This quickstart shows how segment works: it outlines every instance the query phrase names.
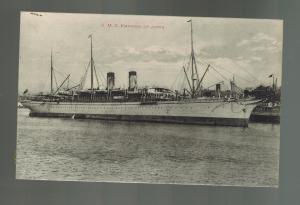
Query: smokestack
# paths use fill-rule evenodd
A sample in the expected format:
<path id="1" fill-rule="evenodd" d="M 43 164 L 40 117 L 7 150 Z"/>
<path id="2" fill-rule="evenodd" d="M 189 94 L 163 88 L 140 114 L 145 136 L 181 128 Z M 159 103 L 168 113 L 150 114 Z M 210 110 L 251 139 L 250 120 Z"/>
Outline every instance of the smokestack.
<path id="1" fill-rule="evenodd" d="M 128 90 L 133 91 L 137 89 L 137 75 L 136 71 L 130 71 L 129 74 L 129 85 Z"/>
<path id="2" fill-rule="evenodd" d="M 107 90 L 112 90 L 114 88 L 115 82 L 115 74 L 112 72 L 108 72 L 107 75 Z"/>

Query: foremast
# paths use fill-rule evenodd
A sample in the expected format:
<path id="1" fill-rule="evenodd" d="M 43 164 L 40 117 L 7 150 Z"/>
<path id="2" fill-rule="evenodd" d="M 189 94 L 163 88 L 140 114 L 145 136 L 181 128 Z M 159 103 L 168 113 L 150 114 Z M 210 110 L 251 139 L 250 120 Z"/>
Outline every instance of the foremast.
<path id="1" fill-rule="evenodd" d="M 201 84 L 210 66 L 209 64 L 205 71 L 200 80 L 199 78 L 197 64 L 195 56 L 194 48 L 193 43 L 194 45 L 193 36 L 193 28 L 192 19 L 189 19 L 191 20 L 186 21 L 190 23 L 191 45 L 191 52 L 187 69 L 184 67 L 183 67 L 186 79 L 188 83 L 188 85 L 190 89 L 188 90 L 187 90 L 191 97 L 192 98 L 196 98 L 200 96 L 201 94 Z M 191 69 L 191 76 L 189 77 L 188 75 L 189 65 Z"/>
<path id="2" fill-rule="evenodd" d="M 93 56 L 93 43 L 92 34 L 91 34 L 87 37 L 90 38 L 90 44 L 91 48 L 90 53 L 90 60 L 89 65 L 90 63 L 91 81 L 90 89 L 91 91 L 91 99 L 93 99 L 93 95 L 95 90 L 99 89 L 99 80 L 97 74 L 95 66 L 95 64 Z M 97 85 L 98 87 L 94 88 L 94 75 L 96 78 Z"/>
<path id="3" fill-rule="evenodd" d="M 50 96 L 55 96 L 59 90 L 65 83 L 70 77 L 70 74 L 68 75 L 67 76 L 59 86 L 58 87 L 55 75 L 53 63 L 53 52 L 51 48 L 50 61 Z M 55 79 L 56 85 L 57 87 L 55 91 L 54 92 L 53 79 Z"/>

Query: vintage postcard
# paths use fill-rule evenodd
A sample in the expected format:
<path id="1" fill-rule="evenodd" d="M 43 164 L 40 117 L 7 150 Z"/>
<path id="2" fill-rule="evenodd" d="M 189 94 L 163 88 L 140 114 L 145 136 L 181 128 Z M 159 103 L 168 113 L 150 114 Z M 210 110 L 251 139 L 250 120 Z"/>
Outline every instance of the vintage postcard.
<path id="1" fill-rule="evenodd" d="M 16 179 L 143 183 L 278 187 L 279 165 L 282 48 L 283 20 L 222 18 L 84 14 L 37 12 L 21 12 L 17 136 Z"/>

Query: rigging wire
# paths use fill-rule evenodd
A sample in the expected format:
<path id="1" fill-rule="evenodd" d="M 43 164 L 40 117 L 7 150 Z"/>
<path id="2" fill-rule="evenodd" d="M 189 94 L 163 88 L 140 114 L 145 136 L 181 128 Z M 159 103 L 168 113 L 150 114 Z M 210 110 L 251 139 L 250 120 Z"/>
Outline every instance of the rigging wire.
<path id="1" fill-rule="evenodd" d="M 98 77 L 96 70 L 95 65 L 93 66 L 94 68 L 93 69 L 95 73 L 97 84 L 99 89 L 99 86 L 100 88 Z"/>
<path id="2" fill-rule="evenodd" d="M 58 88 L 58 86 L 56 76 L 54 72 L 53 71 L 54 81 L 55 79 L 56 88 Z"/>
<path id="3" fill-rule="evenodd" d="M 69 89 L 70 79 L 71 78 L 68 78 L 66 88 Z"/>
<path id="4" fill-rule="evenodd" d="M 68 76 L 68 75 L 61 72 L 54 67 L 53 66 L 53 70 L 57 73 L 64 79 Z M 75 84 L 79 84 L 75 82 L 70 79 L 69 80 L 71 83 L 77 85 Z"/>
<path id="5" fill-rule="evenodd" d="M 180 79 L 182 75 L 183 71 L 183 69 L 180 69 L 177 76 L 176 77 L 176 78 L 171 87 L 173 88 L 175 86 L 176 82 L 177 80 L 178 82 L 180 91 L 182 89 L 183 89 L 185 82 L 184 83 L 185 79 L 186 78 Z M 184 65 L 187 64 L 187 68 L 189 68 L 191 60 L 190 54 L 189 56 L 186 56 L 184 60 L 185 61 L 188 63 L 183 63 Z M 181 87 L 180 85 L 181 83 Z"/>
<path id="6" fill-rule="evenodd" d="M 97 79 L 97 81 L 99 82 L 99 78 L 97 77 L 100 77 L 101 85 L 103 86 L 104 86 L 105 82 L 104 84 L 105 80 L 105 79 L 102 72 L 101 73 L 101 69 L 100 71 L 98 70 L 100 74 L 100 76 L 98 76 L 98 75 L 95 62 L 94 61 L 95 72 Z M 98 85 L 99 87 L 100 84 L 98 82 Z"/>
<path id="7" fill-rule="evenodd" d="M 223 79 L 222 79 L 216 75 L 212 72 L 209 73 L 216 78 L 216 79 L 220 81 L 225 80 Z"/>
<path id="8" fill-rule="evenodd" d="M 260 82 L 257 77 L 256 77 L 248 71 L 245 69 L 246 70 L 242 69 L 240 69 L 249 75 L 255 80 L 259 83 L 260 83 Z M 239 67 L 241 66 L 236 63 L 234 61 L 233 64 L 234 64 Z"/>
<path id="9" fill-rule="evenodd" d="M 183 76 L 181 86 L 179 86 L 180 90 L 181 90 L 187 87 L 188 82 L 186 78 L 184 77 Z M 188 56 L 188 61 L 186 69 L 186 73 L 188 74 L 190 69 L 190 66 L 192 59 L 191 55 Z M 183 69 L 181 69 L 181 72 L 183 72 Z M 184 75 L 179 75 L 182 76 Z"/>
<path id="10" fill-rule="evenodd" d="M 236 74 L 238 73 L 230 72 L 233 76 L 234 75 L 238 77 L 238 78 L 250 83 L 254 82 L 245 78 L 240 75 Z M 225 70 L 223 67 L 219 66 L 221 70 L 222 69 Z M 228 70 L 225 71 L 229 72 Z"/>
<path id="11" fill-rule="evenodd" d="M 183 89 L 187 87 L 187 82 L 188 84 L 187 78 L 186 80 L 184 76 L 182 80 L 181 87 L 179 88 Z M 183 70 L 183 69 L 182 68 L 182 70 Z"/>
<path id="12" fill-rule="evenodd" d="M 80 81 L 80 85 L 79 83 L 80 87 L 79 85 L 78 89 L 82 89 L 84 86 L 86 79 L 89 67 L 91 63 L 91 60 L 90 60 L 86 67 L 85 72 Z"/>
<path id="13" fill-rule="evenodd" d="M 217 73 L 226 80 L 229 81 L 229 79 L 218 71 L 214 66 L 211 66 L 216 73 Z"/>
<path id="14" fill-rule="evenodd" d="M 221 69 L 229 73 L 238 77 L 238 78 L 243 80 L 249 83 L 250 83 L 254 82 L 245 78 L 240 75 L 238 75 L 238 74 L 228 70 L 229 69 L 225 69 L 224 67 L 218 65 L 217 67 L 215 64 L 204 62 L 206 61 L 202 61 L 203 63 L 208 64 L 209 64 L 216 69 L 220 68 Z"/>
<path id="15" fill-rule="evenodd" d="M 231 80 L 229 79 L 224 75 L 218 71 L 215 67 L 215 65 L 212 65 L 205 62 L 201 62 L 201 64 L 206 64 L 210 65 L 211 68 L 220 76 L 221 76 L 224 80 L 229 81 Z M 220 81 L 222 80 L 219 78 L 211 72 L 209 73 L 211 74 Z M 224 82 L 223 84 L 228 90 L 229 88 Z"/>
<path id="16" fill-rule="evenodd" d="M 102 72 L 100 72 L 100 77 L 102 77 L 102 79 L 103 81 L 102 80 L 104 86 L 105 84 L 105 78 Z"/>
<path id="17" fill-rule="evenodd" d="M 175 83 L 176 85 L 177 80 L 180 81 L 178 80 L 181 75 L 181 70 L 182 72 L 181 68 L 180 70 L 176 76 L 175 80 L 174 81 L 171 86 L 171 89 L 174 89 Z"/>
<path id="18" fill-rule="evenodd" d="M 44 91 L 45 91 L 46 84 L 47 80 L 44 84 L 43 82 L 43 86 L 41 90 Z M 50 73 L 51 71 L 49 69 L 46 79 L 48 79 L 50 75 Z"/>
<path id="19" fill-rule="evenodd" d="M 218 81 L 219 82 L 224 82 L 222 83 L 225 88 L 229 90 L 230 90 L 229 86 L 225 83 L 224 79 L 221 79 L 218 77 L 212 72 L 210 74 L 214 76 Z"/>

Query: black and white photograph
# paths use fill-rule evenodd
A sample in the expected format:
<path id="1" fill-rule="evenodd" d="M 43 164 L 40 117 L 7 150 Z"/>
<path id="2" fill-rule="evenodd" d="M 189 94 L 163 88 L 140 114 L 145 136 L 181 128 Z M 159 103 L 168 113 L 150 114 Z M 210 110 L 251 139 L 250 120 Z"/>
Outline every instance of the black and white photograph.
<path id="1" fill-rule="evenodd" d="M 20 32 L 18 88 L 17 127 L 16 180 L 36 180 L 167 184 L 260 187 L 279 187 L 280 129 L 280 119 L 282 71 L 283 20 L 264 19 L 158 16 L 37 12 L 33 11 L 22 11 L 20 17 Z"/>

